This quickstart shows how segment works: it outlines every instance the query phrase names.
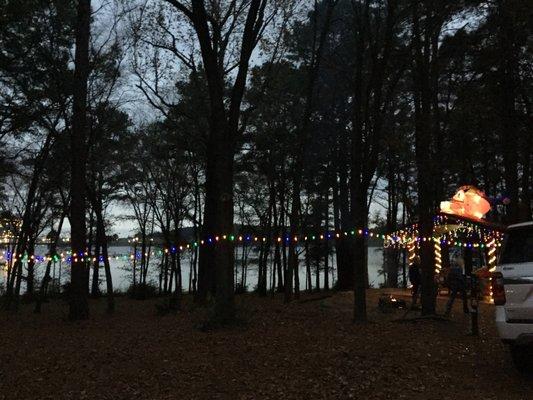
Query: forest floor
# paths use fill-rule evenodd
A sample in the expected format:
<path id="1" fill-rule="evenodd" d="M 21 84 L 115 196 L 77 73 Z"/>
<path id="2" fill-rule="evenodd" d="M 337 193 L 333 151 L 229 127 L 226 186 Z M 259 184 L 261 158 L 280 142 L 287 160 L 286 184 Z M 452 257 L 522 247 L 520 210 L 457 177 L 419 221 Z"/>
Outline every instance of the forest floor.
<path id="1" fill-rule="evenodd" d="M 352 324 L 352 294 L 338 293 L 324 299 L 317 299 L 321 294 L 303 295 L 302 301 L 284 305 L 281 297 L 261 299 L 251 294 L 236 297 L 243 323 L 233 327 L 209 331 L 198 329 L 206 317 L 206 309 L 196 308 L 185 298 L 182 311 L 175 315 L 158 316 L 155 307 L 156 300 L 138 301 L 118 297 L 116 314 L 108 317 L 104 312 L 105 300 L 92 300 L 90 320 L 74 323 L 65 321 L 67 307 L 61 300 L 45 304 L 41 315 L 32 314 L 30 306 L 24 306 L 17 315 L 0 313 L 0 399 L 350 399 L 533 399 L 533 378 L 522 377 L 515 371 L 506 348 L 499 342 L 493 321 L 493 307 L 485 303 L 481 308 L 480 338 L 469 337 L 469 318 L 461 313 L 458 303 L 450 321 L 422 320 L 415 322 L 397 322 L 404 310 L 385 314 L 377 309 L 379 290 L 368 290 L 369 324 Z M 445 305 L 439 300 L 440 311 Z"/>

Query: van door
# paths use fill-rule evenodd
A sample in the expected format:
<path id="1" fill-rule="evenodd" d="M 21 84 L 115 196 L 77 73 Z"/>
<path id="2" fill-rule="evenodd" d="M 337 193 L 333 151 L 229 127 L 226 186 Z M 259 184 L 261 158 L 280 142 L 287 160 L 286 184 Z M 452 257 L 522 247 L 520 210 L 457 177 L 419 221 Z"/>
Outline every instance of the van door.
<path id="1" fill-rule="evenodd" d="M 511 228 L 508 232 L 500 260 L 500 270 L 503 274 L 506 300 L 505 307 L 507 323 L 533 323 L 533 224 L 521 227 Z"/>

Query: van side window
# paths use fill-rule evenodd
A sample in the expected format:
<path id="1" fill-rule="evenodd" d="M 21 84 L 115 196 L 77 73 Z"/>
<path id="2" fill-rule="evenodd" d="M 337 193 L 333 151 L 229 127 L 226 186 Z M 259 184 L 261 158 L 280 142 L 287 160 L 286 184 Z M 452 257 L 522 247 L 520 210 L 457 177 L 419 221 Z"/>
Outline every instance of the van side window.
<path id="1" fill-rule="evenodd" d="M 508 232 L 502 255 L 500 262 L 501 264 L 518 263 L 533 262 L 533 229 L 518 229 L 516 230 L 512 230 Z"/>

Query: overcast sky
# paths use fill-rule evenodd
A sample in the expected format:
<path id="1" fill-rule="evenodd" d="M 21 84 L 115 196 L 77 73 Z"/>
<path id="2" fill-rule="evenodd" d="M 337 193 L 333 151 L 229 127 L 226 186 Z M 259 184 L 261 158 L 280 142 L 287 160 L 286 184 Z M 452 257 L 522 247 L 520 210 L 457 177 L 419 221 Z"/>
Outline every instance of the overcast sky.
<path id="1" fill-rule="evenodd" d="M 142 93 L 135 87 L 135 80 L 131 73 L 130 64 L 129 60 L 125 60 L 123 67 L 123 71 L 122 75 L 124 79 L 121 91 L 121 100 L 126 102 L 124 107 L 133 119 L 135 123 L 146 122 L 160 117 L 159 112 L 154 110 L 150 105 Z M 134 220 L 126 218 L 133 215 L 131 208 L 123 204 L 113 204 L 108 210 L 109 219 L 113 222 L 113 226 L 109 234 L 115 233 L 122 237 L 128 236 L 134 234 L 137 226 Z M 112 21 L 111 14 L 113 8 L 117 4 L 117 0 L 92 0 L 93 11 L 99 10 L 94 17 L 94 22 L 92 28 L 93 37 L 100 38 L 107 38 Z M 382 207 L 374 203 L 371 207 L 371 216 L 378 210 L 382 210 Z M 257 52 L 252 63 L 261 63 L 261 57 Z M 125 4 L 132 5 L 134 0 Z M 67 232 L 70 228 L 68 225 L 65 228 Z"/>

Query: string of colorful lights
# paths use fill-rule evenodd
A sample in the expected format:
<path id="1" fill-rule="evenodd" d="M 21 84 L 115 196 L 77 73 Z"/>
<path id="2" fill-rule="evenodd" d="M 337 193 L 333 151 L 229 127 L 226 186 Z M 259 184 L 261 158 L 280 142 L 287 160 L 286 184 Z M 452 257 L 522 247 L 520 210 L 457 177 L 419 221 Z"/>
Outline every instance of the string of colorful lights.
<path id="1" fill-rule="evenodd" d="M 471 240 L 459 240 L 459 235 L 448 233 L 439 235 L 435 233 L 430 237 L 418 236 L 417 229 L 402 230 L 388 235 L 374 232 L 368 229 L 359 229 L 348 231 L 330 231 L 317 234 L 309 234 L 305 235 L 268 237 L 249 234 L 237 235 L 212 235 L 203 240 L 180 244 L 145 253 L 145 257 L 157 255 L 161 256 L 166 253 L 175 254 L 193 249 L 199 246 L 212 245 L 222 241 L 257 244 L 268 241 L 273 242 L 308 242 L 338 240 L 356 236 L 382 239 L 385 247 L 396 246 L 411 249 L 422 242 L 433 241 L 436 251 L 443 245 L 461 247 L 483 248 L 490 247 L 492 252 L 491 256 L 495 256 L 495 247 L 500 247 L 503 234 L 497 231 L 491 231 L 491 236 L 487 235 L 477 240 L 473 236 Z M 73 258 L 76 262 L 80 257 L 82 261 L 95 262 L 96 258 L 87 253 L 72 254 L 68 251 L 56 254 L 43 256 L 32 254 L 13 254 L 8 251 L 3 251 L 0 255 L 0 260 L 5 259 L 9 261 L 15 261 L 19 260 L 26 261 L 32 260 L 37 263 L 52 261 L 70 262 Z M 108 260 L 133 260 L 142 258 L 142 253 L 138 252 L 133 254 L 109 256 Z M 98 261 L 105 261 L 101 255 Z M 411 228 L 417 228 L 416 224 Z"/>

